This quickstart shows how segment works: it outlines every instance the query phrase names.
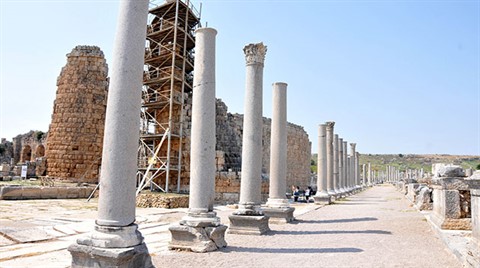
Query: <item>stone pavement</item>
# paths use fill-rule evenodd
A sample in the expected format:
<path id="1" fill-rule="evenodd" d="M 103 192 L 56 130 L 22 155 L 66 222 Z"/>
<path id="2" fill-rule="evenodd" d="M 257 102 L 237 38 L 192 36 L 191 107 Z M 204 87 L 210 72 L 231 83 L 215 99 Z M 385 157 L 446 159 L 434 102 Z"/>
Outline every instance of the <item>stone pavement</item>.
<path id="1" fill-rule="evenodd" d="M 383 185 L 372 188 L 331 205 L 322 207 L 312 204 L 299 203 L 294 205 L 297 222 L 293 224 L 271 225 L 272 233 L 264 236 L 250 236 L 227 234 L 226 239 L 229 244 L 227 248 L 217 251 L 203 254 L 179 251 L 169 251 L 167 247 L 170 236 L 168 229 L 170 223 L 177 222 L 184 214 L 186 209 L 137 208 L 137 221 L 156 266 L 201 267 L 278 267 L 295 266 L 318 267 L 463 267 L 436 235 L 423 215 L 410 206 L 401 193 L 395 191 L 393 186 Z M 0 205 L 0 233 L 0 267 L 66 267 L 70 265 L 71 257 L 66 248 L 84 233 L 92 229 L 95 216 L 96 201 L 88 203 L 83 200 L 52 200 L 8 201 L 1 200 Z M 234 209 L 226 206 L 218 206 L 216 210 L 223 223 L 228 224 L 228 216 Z"/>

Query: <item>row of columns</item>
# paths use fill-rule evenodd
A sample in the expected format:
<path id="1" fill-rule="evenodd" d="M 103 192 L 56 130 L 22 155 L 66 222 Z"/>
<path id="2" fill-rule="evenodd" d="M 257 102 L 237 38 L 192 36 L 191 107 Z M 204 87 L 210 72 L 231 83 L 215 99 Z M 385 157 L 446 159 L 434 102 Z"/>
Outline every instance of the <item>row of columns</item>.
<path id="1" fill-rule="evenodd" d="M 331 121 L 319 125 L 318 151 L 317 168 L 317 192 L 314 198 L 316 203 L 323 203 L 330 204 L 334 199 L 344 197 L 360 190 L 366 185 L 364 178 L 363 183 L 360 182 L 360 175 L 359 158 L 360 154 L 356 150 L 356 143 L 350 143 L 350 155 L 347 150 L 348 142 L 334 133 L 335 122 Z"/>
<path id="2" fill-rule="evenodd" d="M 79 239 L 69 249 L 72 255 L 72 267 L 152 267 L 151 261 L 142 236 L 135 223 L 135 187 L 136 153 L 138 142 L 138 113 L 140 109 L 144 46 L 149 0 L 121 1 L 106 117 L 104 146 L 100 184 L 101 191 L 95 230 L 87 236 Z M 263 234 L 269 231 L 268 221 L 270 216 L 288 222 L 293 221 L 293 210 L 286 199 L 286 83 L 274 83 L 273 103 L 270 196 L 265 210 L 261 208 L 262 119 L 263 69 L 267 47 L 261 43 L 245 45 L 246 70 L 245 106 L 242 155 L 242 178 L 238 208 L 230 217 L 229 232 L 243 234 Z M 196 48 L 192 121 L 190 197 L 188 212 L 179 223 L 170 227 L 172 238 L 169 247 L 202 252 L 212 251 L 227 245 L 223 237 L 228 227 L 221 224 L 213 209 L 215 174 L 215 45 L 216 30 L 209 28 L 196 29 Z M 351 142 L 351 153 L 347 156 L 347 142 L 333 133 L 335 122 L 328 122 L 320 127 L 319 160 L 318 197 L 337 198 L 361 189 L 359 181 L 359 155 L 355 150 L 355 144 Z"/>

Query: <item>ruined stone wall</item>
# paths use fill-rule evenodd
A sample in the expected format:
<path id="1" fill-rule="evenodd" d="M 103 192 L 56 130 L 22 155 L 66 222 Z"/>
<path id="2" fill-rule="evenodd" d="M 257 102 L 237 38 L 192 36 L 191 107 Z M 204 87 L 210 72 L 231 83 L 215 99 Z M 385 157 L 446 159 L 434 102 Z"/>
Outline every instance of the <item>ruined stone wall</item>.
<path id="1" fill-rule="evenodd" d="M 217 100 L 217 116 L 216 121 L 217 125 L 216 130 L 217 143 L 216 147 L 217 153 L 216 201 L 221 201 L 234 202 L 235 198 L 238 202 L 238 195 L 240 187 L 241 169 L 241 156 L 243 125 L 243 115 L 239 114 L 231 114 L 227 112 L 227 107 L 221 100 Z M 308 135 L 302 127 L 291 123 L 287 123 L 287 190 L 292 185 L 298 185 L 304 187 L 308 186 L 310 182 L 310 173 L 311 145 Z M 263 139 L 262 144 L 263 148 L 262 161 L 262 192 L 265 199 L 268 195 L 268 183 L 270 160 L 270 149 L 271 119 L 267 118 L 263 118 Z"/>
<path id="2" fill-rule="evenodd" d="M 67 63 L 63 68 L 57 80 L 57 90 L 53 110 L 52 119 L 49 129 L 46 149 L 47 163 L 47 174 L 54 178 L 78 181 L 84 176 L 83 182 L 97 182 L 101 160 L 108 85 L 108 67 L 102 51 L 97 46 L 77 46 L 67 56 Z"/>
<path id="3" fill-rule="evenodd" d="M 29 162 L 34 162 L 36 158 L 43 157 L 45 154 L 45 147 L 47 135 L 48 134 L 41 131 L 34 131 L 32 130 L 24 134 L 20 134 L 13 138 L 13 154 L 14 164 Z"/>

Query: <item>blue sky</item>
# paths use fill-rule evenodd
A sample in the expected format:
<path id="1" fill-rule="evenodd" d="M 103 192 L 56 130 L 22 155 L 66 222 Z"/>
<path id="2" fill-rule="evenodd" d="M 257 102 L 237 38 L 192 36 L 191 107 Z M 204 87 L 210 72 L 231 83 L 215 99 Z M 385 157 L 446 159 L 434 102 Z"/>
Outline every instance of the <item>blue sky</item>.
<path id="1" fill-rule="evenodd" d="M 336 132 L 347 141 L 356 142 L 358 151 L 364 153 L 433 153 L 480 155 L 480 4 L 479 0 L 465 1 L 313 1 L 207 1 L 202 1 L 202 23 L 217 29 L 217 97 L 223 99 L 231 112 L 243 113 L 245 63 L 242 48 L 246 43 L 261 42 L 268 46 L 264 74 L 264 116 L 271 116 L 271 83 L 280 81 L 288 83 L 288 121 L 305 127 L 312 142 L 312 153 L 317 151 L 318 124 L 331 120 L 336 121 Z M 110 63 L 119 1 L 20 1 L 1 0 L 0 81 L 0 137 L 10 138 L 31 129 L 48 130 L 56 88 L 56 79 L 66 62 L 65 54 L 78 44 L 100 46 Z M 200 1 L 192 1 L 198 8 Z"/>

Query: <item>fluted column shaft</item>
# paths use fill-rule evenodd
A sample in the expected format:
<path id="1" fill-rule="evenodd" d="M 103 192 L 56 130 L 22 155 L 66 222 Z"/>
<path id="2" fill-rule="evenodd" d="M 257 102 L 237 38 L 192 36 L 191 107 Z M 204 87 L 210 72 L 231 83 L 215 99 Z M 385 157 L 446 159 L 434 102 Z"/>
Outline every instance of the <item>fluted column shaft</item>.
<path id="1" fill-rule="evenodd" d="M 334 128 L 335 122 L 326 122 L 327 127 L 326 128 L 326 137 L 327 167 L 327 191 L 329 195 L 335 195 L 334 186 L 334 150 L 333 146 L 334 138 Z"/>

